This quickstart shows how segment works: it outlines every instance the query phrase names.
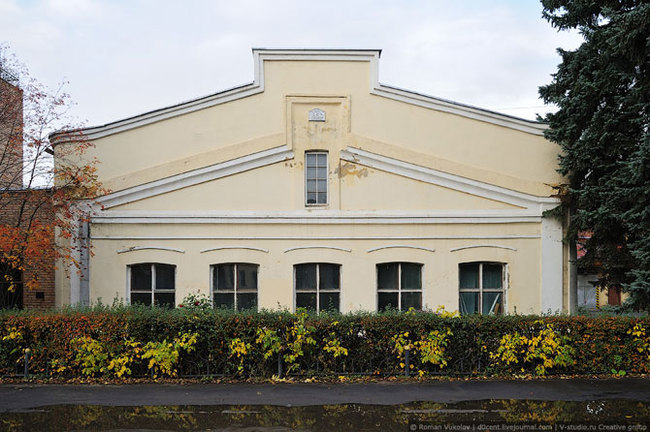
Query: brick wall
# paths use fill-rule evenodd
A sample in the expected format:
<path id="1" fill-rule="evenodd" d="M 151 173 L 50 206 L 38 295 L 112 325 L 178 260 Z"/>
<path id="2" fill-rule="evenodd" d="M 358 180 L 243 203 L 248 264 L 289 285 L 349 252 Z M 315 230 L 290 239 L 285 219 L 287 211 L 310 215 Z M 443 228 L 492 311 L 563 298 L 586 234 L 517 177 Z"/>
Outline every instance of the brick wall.
<path id="1" fill-rule="evenodd" d="M 22 173 L 23 169 L 23 142 L 22 138 L 23 116 L 23 93 L 20 88 L 0 78 L 0 189 L 20 189 L 23 185 Z"/>
<path id="2" fill-rule="evenodd" d="M 44 224 L 53 225 L 54 217 L 51 198 L 51 192 L 47 190 L 22 190 L 20 191 L 6 191 L 0 194 L 0 224 L 7 224 L 16 227 L 20 207 L 24 204 L 25 212 L 29 216 L 21 221 L 23 225 L 32 217 Z M 27 265 L 23 275 L 23 280 L 29 280 L 35 276 L 38 282 L 36 288 L 23 290 L 23 307 L 34 309 L 47 309 L 55 306 L 55 266 L 54 257 L 31 262 Z M 50 238 L 52 250 L 54 250 L 54 234 Z"/>

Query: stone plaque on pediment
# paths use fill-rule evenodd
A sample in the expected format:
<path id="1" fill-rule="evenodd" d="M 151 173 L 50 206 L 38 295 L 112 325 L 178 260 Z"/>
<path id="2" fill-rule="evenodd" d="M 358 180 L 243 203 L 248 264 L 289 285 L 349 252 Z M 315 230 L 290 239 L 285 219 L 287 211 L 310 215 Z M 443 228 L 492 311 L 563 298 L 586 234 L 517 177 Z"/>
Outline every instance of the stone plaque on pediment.
<path id="1" fill-rule="evenodd" d="M 313 109 L 309 111 L 308 119 L 309 121 L 324 122 L 326 119 L 326 112 L 318 108 Z"/>

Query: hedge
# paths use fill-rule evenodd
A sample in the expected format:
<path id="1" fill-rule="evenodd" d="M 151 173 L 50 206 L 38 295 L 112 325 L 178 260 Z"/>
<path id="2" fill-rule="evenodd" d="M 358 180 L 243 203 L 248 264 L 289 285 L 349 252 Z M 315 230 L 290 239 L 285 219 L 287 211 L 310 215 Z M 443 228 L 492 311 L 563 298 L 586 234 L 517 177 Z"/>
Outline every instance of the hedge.
<path id="1" fill-rule="evenodd" d="M 173 310 L 141 307 L 99 307 L 83 310 L 71 309 L 46 313 L 26 312 L 0 312 L 0 375 L 14 376 L 22 373 L 25 353 L 29 349 L 31 374 L 58 377 L 87 377 L 192 376 L 271 377 L 280 373 L 291 376 L 388 375 L 404 374 L 407 368 L 411 376 L 444 376 L 558 375 L 647 373 L 650 369 L 650 317 L 518 316 L 456 316 L 447 312 L 365 313 L 314 316 L 305 313 L 271 312 L 240 313 L 217 311 L 197 305 Z"/>

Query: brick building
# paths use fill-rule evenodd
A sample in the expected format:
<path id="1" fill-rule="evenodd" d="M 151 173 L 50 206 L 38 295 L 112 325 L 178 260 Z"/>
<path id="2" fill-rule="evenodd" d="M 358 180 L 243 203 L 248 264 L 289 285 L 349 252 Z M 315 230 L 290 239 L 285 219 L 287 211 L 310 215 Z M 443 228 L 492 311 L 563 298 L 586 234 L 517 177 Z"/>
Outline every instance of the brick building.
<path id="1" fill-rule="evenodd" d="M 28 190 L 23 188 L 23 91 L 19 88 L 17 78 L 0 66 L 0 226 L 25 228 L 35 221 L 51 226 L 54 218 L 51 199 L 50 190 Z M 4 262 L 0 261 L 0 308 L 29 308 L 44 309 L 54 306 L 54 258 L 53 254 L 54 236 L 51 235 L 52 254 L 44 254 L 48 257 L 30 262 L 25 266 L 23 271 L 14 270 Z M 29 289 L 24 289 L 24 281 L 35 281 Z"/>

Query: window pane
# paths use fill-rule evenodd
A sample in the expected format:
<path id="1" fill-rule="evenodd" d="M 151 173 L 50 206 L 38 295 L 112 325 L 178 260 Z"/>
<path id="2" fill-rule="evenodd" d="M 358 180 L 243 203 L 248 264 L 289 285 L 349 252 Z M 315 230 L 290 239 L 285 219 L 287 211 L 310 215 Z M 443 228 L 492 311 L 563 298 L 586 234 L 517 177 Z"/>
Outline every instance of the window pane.
<path id="1" fill-rule="evenodd" d="M 401 290 L 421 290 L 421 264 L 405 263 L 401 263 Z"/>
<path id="2" fill-rule="evenodd" d="M 463 315 L 473 314 L 478 313 L 479 293 L 469 292 L 460 292 L 460 313 Z"/>
<path id="3" fill-rule="evenodd" d="M 402 296 L 401 301 L 401 310 L 406 311 L 413 308 L 417 310 L 422 310 L 422 297 L 420 292 L 402 292 L 401 295 Z"/>
<path id="4" fill-rule="evenodd" d="M 317 192 L 322 193 L 326 193 L 327 191 L 327 181 L 325 180 L 319 180 L 317 183 Z"/>
<path id="5" fill-rule="evenodd" d="M 237 309 L 241 311 L 242 310 L 257 310 L 257 293 L 237 293 Z"/>
<path id="6" fill-rule="evenodd" d="M 326 204 L 327 202 L 327 194 L 325 193 L 319 193 L 317 197 L 317 203 L 320 204 Z"/>
<path id="7" fill-rule="evenodd" d="M 329 311 L 338 312 L 339 310 L 340 294 L 337 292 L 321 292 L 319 295 L 319 306 L 321 311 Z"/>
<path id="8" fill-rule="evenodd" d="M 295 277 L 296 289 L 297 291 L 304 290 L 316 291 L 316 264 L 301 264 L 295 266 Z M 314 309 L 315 307 L 315 296 L 314 298 Z"/>
<path id="9" fill-rule="evenodd" d="M 308 167 L 307 170 L 307 179 L 316 179 L 317 177 L 317 168 L 313 167 Z"/>
<path id="10" fill-rule="evenodd" d="M 316 204 L 316 194 L 315 192 L 313 193 L 308 193 L 307 196 L 307 203 L 310 204 Z"/>
<path id="11" fill-rule="evenodd" d="M 398 290 L 398 263 L 385 263 L 377 265 L 378 281 L 378 290 Z M 393 305 L 397 308 L 397 302 Z"/>
<path id="12" fill-rule="evenodd" d="M 379 312 L 384 311 L 388 308 L 394 309 L 398 309 L 398 293 L 386 292 L 378 292 L 378 308 Z"/>
<path id="13" fill-rule="evenodd" d="M 502 272 L 503 266 L 500 264 L 483 264 L 483 288 L 502 288 Z"/>
<path id="14" fill-rule="evenodd" d="M 214 284 L 214 290 L 234 290 L 234 264 L 224 264 L 215 266 L 217 270 L 212 274 L 216 273 L 216 284 Z"/>
<path id="15" fill-rule="evenodd" d="M 234 293 L 217 293 L 215 292 L 213 296 L 213 302 L 214 308 L 219 308 L 234 309 Z"/>
<path id="16" fill-rule="evenodd" d="M 479 288 L 479 263 L 467 263 L 465 264 L 459 264 L 460 288 Z"/>
<path id="17" fill-rule="evenodd" d="M 238 278 L 237 283 L 238 283 L 237 290 L 245 290 L 257 291 L 258 286 L 257 281 L 258 266 L 251 264 L 238 264 L 237 267 L 238 274 Z"/>
<path id="18" fill-rule="evenodd" d="M 309 167 L 315 167 L 316 165 L 316 154 L 312 153 L 306 153 L 306 166 Z"/>
<path id="19" fill-rule="evenodd" d="M 502 297 L 502 292 L 483 292 L 483 297 L 482 314 L 502 314 L 503 310 Z"/>
<path id="20" fill-rule="evenodd" d="M 175 307 L 175 294 L 173 293 L 155 293 L 154 296 L 154 300 L 156 305 L 163 307 L 167 307 L 171 308 Z"/>
<path id="21" fill-rule="evenodd" d="M 151 294 L 152 293 L 131 293 L 131 297 L 130 302 L 132 305 L 139 304 L 147 306 L 151 306 L 152 299 Z"/>
<path id="22" fill-rule="evenodd" d="M 320 281 L 319 288 L 321 290 L 339 290 L 340 272 L 340 266 L 335 264 L 319 264 L 319 277 Z"/>
<path id="23" fill-rule="evenodd" d="M 301 308 L 312 310 L 316 310 L 316 293 L 296 293 L 296 309 Z"/>
<path id="24" fill-rule="evenodd" d="M 151 264 L 139 264 L 130 266 L 131 278 L 131 285 L 130 289 L 134 291 L 151 291 L 152 283 Z M 149 304 L 151 302 L 149 299 Z"/>
<path id="25" fill-rule="evenodd" d="M 323 166 L 325 167 L 318 167 L 318 178 L 321 179 L 327 179 L 328 176 L 327 171 L 327 167 Z"/>
<path id="26" fill-rule="evenodd" d="M 319 167 L 327 167 L 327 154 L 317 154 L 317 163 Z"/>
<path id="27" fill-rule="evenodd" d="M 156 290 L 171 289 L 171 290 L 175 289 L 175 266 L 171 265 L 161 264 L 155 264 L 156 280 Z"/>
<path id="28" fill-rule="evenodd" d="M 307 180 L 307 192 L 310 193 L 317 192 L 317 181 L 315 180 Z"/>

